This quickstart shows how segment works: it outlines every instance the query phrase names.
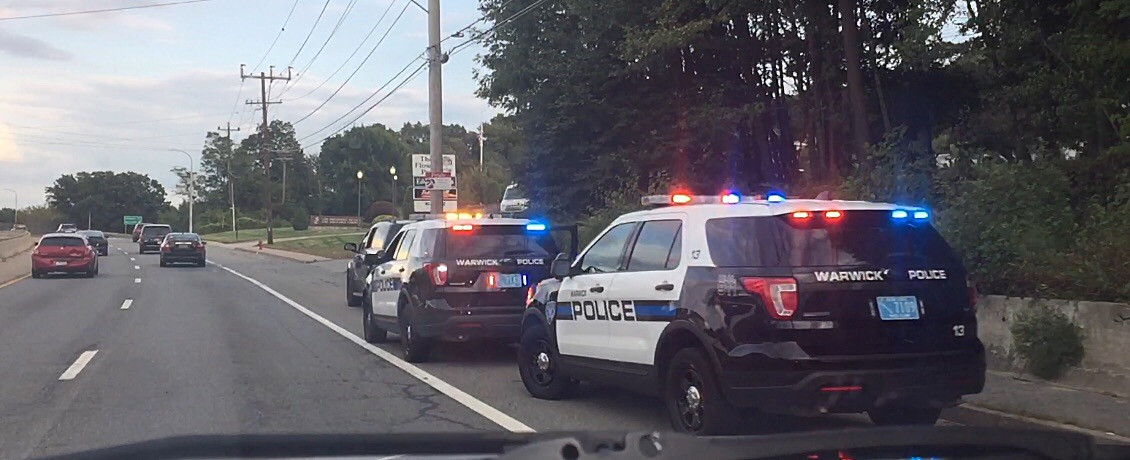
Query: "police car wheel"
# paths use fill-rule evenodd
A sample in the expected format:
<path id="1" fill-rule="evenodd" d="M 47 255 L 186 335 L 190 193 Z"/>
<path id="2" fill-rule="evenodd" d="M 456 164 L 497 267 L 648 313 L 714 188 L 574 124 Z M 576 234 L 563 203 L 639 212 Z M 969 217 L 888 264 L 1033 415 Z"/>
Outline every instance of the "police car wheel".
<path id="1" fill-rule="evenodd" d="M 413 328 L 412 322 L 410 318 L 405 318 L 401 323 L 401 330 L 400 334 L 402 347 L 405 355 L 405 360 L 412 363 L 426 362 L 430 354 L 431 342 L 419 335 Z"/>
<path id="2" fill-rule="evenodd" d="M 347 280 L 346 287 L 347 305 L 353 307 L 361 306 L 363 302 L 363 298 L 356 295 L 356 291 L 353 282 L 352 277 L 347 270 L 346 275 Z"/>
<path id="3" fill-rule="evenodd" d="M 363 332 L 366 342 L 371 343 L 383 343 L 387 341 L 387 331 L 386 331 L 375 324 L 371 306 L 368 301 L 364 301 L 362 306 L 363 312 Z M 369 296 L 365 296 L 366 300 Z"/>
<path id="4" fill-rule="evenodd" d="M 940 409 L 935 408 L 909 407 L 891 405 L 869 409 L 868 414 L 873 423 L 881 426 L 904 425 L 922 425 L 931 426 L 935 425 L 940 416 Z"/>
<path id="5" fill-rule="evenodd" d="M 579 381 L 561 373 L 557 363 L 560 356 L 554 346 L 550 343 L 546 332 L 542 327 L 527 328 L 523 333 L 519 345 L 519 370 L 524 386 L 531 395 L 540 399 L 555 400 L 569 397 L 579 385 Z"/>
<path id="6" fill-rule="evenodd" d="M 687 348 L 677 352 L 672 358 L 669 364 L 664 389 L 664 398 L 673 427 L 678 431 L 697 435 L 708 435 L 725 434 L 737 428 L 739 419 L 739 411 L 724 398 L 709 362 L 700 350 L 693 348 Z"/>

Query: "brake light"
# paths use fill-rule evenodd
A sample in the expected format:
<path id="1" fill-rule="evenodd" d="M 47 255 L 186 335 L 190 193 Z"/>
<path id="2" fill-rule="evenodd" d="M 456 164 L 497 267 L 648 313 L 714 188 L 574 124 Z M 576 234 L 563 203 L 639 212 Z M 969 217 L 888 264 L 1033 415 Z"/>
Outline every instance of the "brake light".
<path id="1" fill-rule="evenodd" d="M 825 218 L 828 219 L 838 219 L 842 217 L 842 212 L 838 211 L 826 211 L 825 214 Z"/>
<path id="2" fill-rule="evenodd" d="M 526 302 L 525 300 L 526 305 L 529 305 L 532 301 L 534 297 L 535 289 L 534 285 L 527 288 L 526 298 Z"/>
<path id="3" fill-rule="evenodd" d="M 743 287 L 748 292 L 759 296 L 767 312 L 772 318 L 780 320 L 790 319 L 796 311 L 798 302 L 797 291 L 797 284 L 795 278 L 741 278 Z"/>
<path id="4" fill-rule="evenodd" d="M 795 219 L 806 219 L 811 218 L 812 214 L 806 211 L 797 211 L 792 213 L 792 217 Z"/>
<path id="5" fill-rule="evenodd" d="M 439 286 L 447 284 L 448 278 L 448 265 L 441 263 L 426 263 L 423 268 L 429 277 L 436 286 Z"/>
<path id="6" fill-rule="evenodd" d="M 690 195 L 678 193 L 671 195 L 671 200 L 672 204 L 684 204 L 688 203 L 693 199 Z"/>
<path id="7" fill-rule="evenodd" d="M 169 244 L 170 243 L 164 243 L 163 245 L 162 243 L 161 250 L 162 252 L 166 252 L 170 251 L 171 247 Z"/>
<path id="8" fill-rule="evenodd" d="M 971 308 L 975 311 L 977 306 L 978 297 L 978 293 L 975 282 L 967 276 L 966 278 L 967 290 L 969 298 Z"/>
<path id="9" fill-rule="evenodd" d="M 204 249 L 204 245 L 200 242 L 194 242 L 194 246 L 196 251 L 198 252 L 202 252 Z"/>
<path id="10" fill-rule="evenodd" d="M 487 287 L 491 289 L 497 287 L 497 274 L 493 273 L 489 273 L 487 276 Z"/>
<path id="11" fill-rule="evenodd" d="M 470 224 L 456 224 L 452 226 L 452 229 L 456 231 L 469 231 L 473 230 L 474 226 Z"/>

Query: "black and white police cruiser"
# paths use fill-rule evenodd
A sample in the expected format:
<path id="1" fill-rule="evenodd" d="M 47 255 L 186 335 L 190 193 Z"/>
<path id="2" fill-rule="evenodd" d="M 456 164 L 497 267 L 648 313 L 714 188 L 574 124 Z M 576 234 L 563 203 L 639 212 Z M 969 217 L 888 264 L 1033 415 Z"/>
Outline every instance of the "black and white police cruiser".
<path id="1" fill-rule="evenodd" d="M 389 331 L 399 333 L 406 360 L 413 362 L 426 361 L 435 341 L 516 341 L 519 337 L 521 319 L 533 285 L 549 276 L 549 264 L 559 250 L 547 224 L 527 219 L 492 218 L 466 213 L 452 213 L 452 215 L 404 224 L 384 248 L 363 256 L 372 267 L 366 279 L 362 308 L 364 338 L 371 343 L 385 342 Z M 568 228 L 574 236 L 571 252 L 575 254 L 576 228 Z"/>
<path id="2" fill-rule="evenodd" d="M 875 424 L 935 424 L 941 409 L 956 404 L 963 395 L 981 392 L 985 376 L 984 348 L 977 336 L 975 292 L 960 261 L 930 223 L 930 213 L 925 209 L 872 202 L 785 199 L 783 195 L 767 195 L 765 200 L 729 194 L 710 196 L 673 195 L 644 197 L 644 204 L 662 207 L 620 215 L 574 259 L 556 257 L 551 267 L 552 277 L 538 284 L 523 318 L 519 352 L 519 373 L 529 394 L 542 399 L 566 398 L 582 381 L 612 384 L 661 396 L 675 429 L 696 434 L 724 434 L 738 429 L 741 412 L 808 414 L 866 412 Z"/>

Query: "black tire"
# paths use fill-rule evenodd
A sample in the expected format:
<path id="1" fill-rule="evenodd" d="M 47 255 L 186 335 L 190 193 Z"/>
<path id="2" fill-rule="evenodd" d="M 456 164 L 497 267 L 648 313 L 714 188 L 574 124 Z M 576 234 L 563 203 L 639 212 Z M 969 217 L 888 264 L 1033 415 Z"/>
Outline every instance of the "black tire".
<path id="1" fill-rule="evenodd" d="M 44 275 L 35 270 L 32 270 L 31 274 L 32 278 L 37 279 L 44 277 L 42 276 Z"/>
<path id="2" fill-rule="evenodd" d="M 87 269 L 83 274 L 83 277 L 88 278 L 93 278 L 97 273 L 93 267 L 92 265 L 92 267 Z"/>
<path id="3" fill-rule="evenodd" d="M 347 281 L 346 285 L 347 305 L 351 307 L 356 307 L 361 306 L 364 301 L 363 297 L 359 297 L 355 295 L 355 291 L 353 283 L 353 279 L 348 270 L 347 269 L 346 275 Z"/>
<path id="4" fill-rule="evenodd" d="M 916 407 L 911 407 L 892 405 L 874 408 L 867 411 L 869 417 L 875 425 L 884 426 L 909 425 L 915 425 L 932 426 L 936 424 L 940 416 L 940 408 Z"/>
<path id="5" fill-rule="evenodd" d="M 139 245 L 138 252 L 140 254 L 145 254 L 146 252 L 143 245 Z"/>
<path id="6" fill-rule="evenodd" d="M 168 265 L 168 263 L 162 258 L 161 260 L 160 258 L 159 265 L 161 267 L 167 267 Z"/>
<path id="7" fill-rule="evenodd" d="M 375 344 L 387 342 L 387 331 L 375 324 L 371 306 L 365 295 L 362 305 L 363 334 L 366 342 Z"/>
<path id="8" fill-rule="evenodd" d="M 197 263 L 197 266 L 200 267 L 205 267 L 206 265 L 206 259 L 201 258 Z"/>
<path id="9" fill-rule="evenodd" d="M 730 433 L 739 427 L 740 413 L 725 397 L 711 364 L 702 351 L 696 348 L 687 348 L 677 351 L 669 362 L 665 374 L 663 389 L 663 398 L 673 427 L 676 431 L 696 435 L 717 435 Z"/>
<path id="10" fill-rule="evenodd" d="M 401 345 L 404 352 L 405 360 L 412 363 L 419 363 L 427 361 L 430 355 L 432 345 L 432 341 L 420 336 L 418 332 L 413 329 L 413 322 L 410 313 L 406 312 L 407 308 L 398 309 L 401 313 L 400 324 L 400 333 Z"/>
<path id="11" fill-rule="evenodd" d="M 556 400 L 568 398 L 575 392 L 579 385 L 579 381 L 562 373 L 557 364 L 560 356 L 556 347 L 552 344 L 544 327 L 539 325 L 534 327 L 524 328 L 519 344 L 518 359 L 519 372 L 524 386 L 532 396 L 539 399 Z"/>

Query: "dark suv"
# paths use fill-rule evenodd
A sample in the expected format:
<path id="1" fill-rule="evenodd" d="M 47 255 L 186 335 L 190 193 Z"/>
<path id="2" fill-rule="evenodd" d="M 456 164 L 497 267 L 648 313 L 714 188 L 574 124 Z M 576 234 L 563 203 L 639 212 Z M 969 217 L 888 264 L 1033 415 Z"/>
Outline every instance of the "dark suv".
<path id="1" fill-rule="evenodd" d="M 384 249 L 391 240 L 402 227 L 411 221 L 387 221 L 373 224 L 359 243 L 346 243 L 343 249 L 356 253 L 348 263 L 346 270 L 346 299 L 349 306 L 361 306 L 366 286 L 366 278 L 372 267 L 365 259 L 366 254 L 374 254 L 378 251 Z"/>
<path id="2" fill-rule="evenodd" d="M 102 231 L 94 230 L 81 230 L 76 232 L 86 237 L 91 246 L 96 249 L 98 254 L 104 256 L 108 256 L 108 241 Z"/>
<path id="3" fill-rule="evenodd" d="M 143 255 L 148 251 L 159 251 L 162 243 L 166 235 L 171 233 L 171 226 L 163 224 L 146 224 L 140 231 L 138 243 L 138 252 Z"/>
<path id="4" fill-rule="evenodd" d="M 546 224 L 523 219 L 467 219 L 463 220 L 428 220 L 405 225 L 384 249 L 367 256 L 375 266 L 369 275 L 363 310 L 364 335 L 367 341 L 374 343 L 385 341 L 387 331 L 399 332 L 407 361 L 418 362 L 426 360 L 431 346 L 436 341 L 463 341 L 483 340 L 516 341 L 519 336 L 519 323 L 533 285 L 549 276 L 549 264 L 559 249 Z M 566 227 L 572 232 L 574 246 L 576 228 Z"/>

